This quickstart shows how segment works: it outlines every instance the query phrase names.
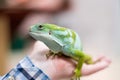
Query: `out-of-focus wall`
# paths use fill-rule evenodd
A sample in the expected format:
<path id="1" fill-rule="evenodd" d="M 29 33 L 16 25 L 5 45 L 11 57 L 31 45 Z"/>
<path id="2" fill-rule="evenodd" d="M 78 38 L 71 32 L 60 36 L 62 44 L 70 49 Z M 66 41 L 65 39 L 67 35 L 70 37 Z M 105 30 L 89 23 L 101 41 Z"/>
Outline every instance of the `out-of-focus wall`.
<path id="1" fill-rule="evenodd" d="M 120 72 L 120 41 L 120 28 L 119 17 L 120 19 L 119 12 L 119 0 L 74 0 L 73 3 L 74 5 L 73 10 L 70 11 L 64 14 L 60 14 L 59 17 L 56 17 L 56 20 L 59 25 L 66 26 L 71 28 L 78 32 L 81 37 L 82 42 L 83 42 L 84 51 L 87 53 L 89 53 L 94 56 L 101 55 L 105 55 L 112 59 L 112 64 L 106 69 L 93 75 L 87 77 L 83 77 L 83 79 L 81 80 L 120 80 L 119 74 Z"/>

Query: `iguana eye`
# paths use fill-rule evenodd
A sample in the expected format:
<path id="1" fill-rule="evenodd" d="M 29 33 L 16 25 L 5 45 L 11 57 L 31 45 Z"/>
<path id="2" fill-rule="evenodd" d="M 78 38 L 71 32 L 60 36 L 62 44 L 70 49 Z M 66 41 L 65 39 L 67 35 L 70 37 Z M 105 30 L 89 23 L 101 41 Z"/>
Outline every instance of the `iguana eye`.
<path id="1" fill-rule="evenodd" d="M 44 26 L 40 25 L 38 27 L 39 29 L 43 29 L 41 28 Z"/>
<path id="2" fill-rule="evenodd" d="M 51 35 L 51 31 L 49 31 L 49 35 Z"/>

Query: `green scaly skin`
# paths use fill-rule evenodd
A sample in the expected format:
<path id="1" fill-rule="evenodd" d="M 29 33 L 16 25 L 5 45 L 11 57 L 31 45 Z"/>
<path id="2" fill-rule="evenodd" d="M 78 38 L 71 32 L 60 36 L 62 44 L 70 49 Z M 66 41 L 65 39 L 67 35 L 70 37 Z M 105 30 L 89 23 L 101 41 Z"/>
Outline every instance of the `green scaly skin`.
<path id="1" fill-rule="evenodd" d="M 82 67 L 83 63 L 89 64 L 93 64 L 92 58 L 88 55 L 86 55 L 86 54 L 82 52 L 82 45 L 79 37 L 77 33 L 74 31 L 70 29 L 62 27 L 56 26 L 58 25 L 50 24 L 35 24 L 37 25 L 33 25 L 30 29 L 29 34 L 34 38 L 37 40 L 39 40 L 43 42 L 48 46 L 51 51 L 50 54 L 47 55 L 47 57 L 51 56 L 52 55 L 59 55 L 63 54 L 64 55 L 72 58 L 78 62 L 77 66 L 75 70 L 75 74 L 73 78 L 76 80 L 80 80 L 81 72 Z"/>

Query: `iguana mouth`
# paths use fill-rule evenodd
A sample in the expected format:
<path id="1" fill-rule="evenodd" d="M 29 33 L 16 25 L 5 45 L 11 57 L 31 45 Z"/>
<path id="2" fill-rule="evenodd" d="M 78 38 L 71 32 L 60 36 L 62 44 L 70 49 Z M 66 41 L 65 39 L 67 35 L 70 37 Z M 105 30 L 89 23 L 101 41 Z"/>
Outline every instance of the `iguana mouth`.
<path id="1" fill-rule="evenodd" d="M 37 34 L 38 32 L 39 34 L 42 33 L 37 31 L 35 32 L 29 31 L 29 33 Z"/>

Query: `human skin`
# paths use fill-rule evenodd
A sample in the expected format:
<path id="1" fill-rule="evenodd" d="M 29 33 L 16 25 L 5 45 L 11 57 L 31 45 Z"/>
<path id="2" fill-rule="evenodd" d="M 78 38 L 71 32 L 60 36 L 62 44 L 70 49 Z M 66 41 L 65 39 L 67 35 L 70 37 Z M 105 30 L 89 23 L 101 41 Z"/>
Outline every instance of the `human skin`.
<path id="1" fill-rule="evenodd" d="M 45 73 L 49 76 L 51 80 L 57 80 L 70 78 L 74 75 L 74 71 L 76 66 L 76 62 L 69 58 L 67 58 L 63 56 L 57 56 L 53 58 L 51 56 L 48 60 L 46 57 L 46 54 L 49 53 L 49 48 L 43 43 L 39 41 L 35 42 L 34 46 L 30 54 L 29 55 L 29 56 L 32 61 L 38 68 L 42 69 L 44 73 Z M 91 65 L 88 65 L 84 64 L 82 68 L 82 76 L 86 76 L 97 72 L 102 70 L 106 68 L 110 65 L 111 61 L 111 60 L 104 56 L 98 56 L 100 57 L 96 57 L 94 60 L 95 64 Z"/>
<path id="2" fill-rule="evenodd" d="M 20 8 L 27 9 L 36 10 L 39 11 L 37 10 L 50 11 L 55 11 L 60 9 L 61 8 L 64 1 L 65 0 L 6 0 L 6 6 L 9 8 L 19 9 Z"/>

